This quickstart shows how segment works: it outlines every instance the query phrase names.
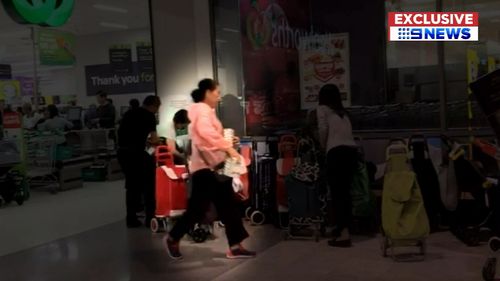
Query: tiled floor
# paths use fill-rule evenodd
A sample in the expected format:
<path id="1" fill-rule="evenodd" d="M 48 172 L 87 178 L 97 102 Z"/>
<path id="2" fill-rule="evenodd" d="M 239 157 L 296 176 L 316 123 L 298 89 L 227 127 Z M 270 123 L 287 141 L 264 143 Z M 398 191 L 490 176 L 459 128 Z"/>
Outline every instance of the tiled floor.
<path id="1" fill-rule="evenodd" d="M 83 188 L 65 191 L 52 195 L 44 191 L 32 191 L 31 199 L 22 206 L 17 206 L 15 203 L 0 209 L 0 256 L 15 252 L 79 233 L 122 220 L 125 214 L 123 181 L 114 182 L 86 183 Z"/>
<path id="2" fill-rule="evenodd" d="M 180 262 L 171 261 L 163 249 L 162 240 L 163 234 L 153 234 L 147 229 L 126 230 L 122 221 L 114 224 L 28 250 L 0 258 L 1 281 L 20 281 L 35 280 L 39 281 L 76 280 L 180 280 L 211 280 L 242 264 L 243 260 L 227 260 L 225 256 L 226 244 L 224 234 L 217 228 L 216 233 L 222 237 L 202 244 L 194 244 L 189 241 L 183 241 L 183 252 L 185 259 Z M 248 227 L 253 238 L 247 242 L 248 246 L 261 252 L 279 242 L 280 238 L 279 232 L 273 228 L 265 227 Z"/>
<path id="3" fill-rule="evenodd" d="M 341 281 L 345 280 L 414 281 L 470 281 L 481 280 L 481 269 L 487 255 L 487 247 L 468 248 L 448 233 L 433 234 L 428 241 L 428 254 L 425 262 L 399 263 L 381 257 L 378 238 L 355 237 L 353 248 L 347 249 L 329 248 L 324 240 L 317 243 L 313 241 L 281 241 L 281 231 L 271 226 L 256 227 L 248 226 L 251 237 L 247 242 L 249 247 L 258 251 L 257 258 L 250 260 L 228 260 L 223 257 L 227 247 L 224 235 L 220 228 L 216 230 L 218 239 L 201 244 L 194 244 L 188 241 L 183 242 L 182 249 L 185 259 L 179 262 L 171 261 L 163 250 L 162 235 L 153 234 L 146 228 L 127 230 L 123 221 L 123 190 L 120 182 L 112 184 L 91 184 L 82 189 L 65 192 L 54 196 L 41 194 L 21 207 L 11 207 L 0 210 L 0 281 L 57 281 L 104 280 L 108 281 L 207 280 L 249 281 L 284 280 L 328 280 Z"/>
<path id="4" fill-rule="evenodd" d="M 411 281 L 415 280 L 434 281 L 452 280 L 457 281 L 468 281 L 481 280 L 481 268 L 484 262 L 486 250 L 484 246 L 476 248 L 468 248 L 457 241 L 448 233 L 434 234 L 429 240 L 429 252 L 424 262 L 398 263 L 380 256 L 378 239 L 357 237 L 353 248 L 347 249 L 329 248 L 324 241 L 281 241 L 280 231 L 271 226 L 257 227 L 249 226 L 251 237 L 246 244 L 250 247 L 259 251 L 258 257 L 250 260 L 228 260 L 223 257 L 226 249 L 224 234 L 217 230 L 218 239 L 201 244 L 184 241 L 182 249 L 185 257 L 184 261 L 171 261 L 163 250 L 161 235 L 151 233 L 146 229 L 127 230 L 122 221 L 104 227 L 11 255 L 0 257 L 1 281 L 110 280 L 152 281 L 157 280 L 226 280 L 231 281 L 298 280 L 333 280 L 337 281 L 368 280 L 388 281 L 397 280 Z"/>

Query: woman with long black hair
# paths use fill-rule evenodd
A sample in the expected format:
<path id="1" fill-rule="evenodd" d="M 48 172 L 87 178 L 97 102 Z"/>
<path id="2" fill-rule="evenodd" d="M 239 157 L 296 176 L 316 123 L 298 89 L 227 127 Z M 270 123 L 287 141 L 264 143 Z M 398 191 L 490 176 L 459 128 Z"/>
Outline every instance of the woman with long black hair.
<path id="1" fill-rule="evenodd" d="M 350 192 L 353 178 L 355 172 L 357 161 L 357 148 L 352 133 L 352 125 L 345 109 L 342 103 L 341 95 L 338 87 L 332 84 L 327 84 L 321 88 L 319 95 L 320 104 L 317 111 L 320 142 L 327 154 L 327 179 L 331 194 L 333 203 L 333 213 L 332 221 L 334 222 L 333 239 L 328 242 L 329 245 L 335 247 L 351 247 L 351 241 L 348 229 L 350 225 L 352 217 L 352 201 Z"/>

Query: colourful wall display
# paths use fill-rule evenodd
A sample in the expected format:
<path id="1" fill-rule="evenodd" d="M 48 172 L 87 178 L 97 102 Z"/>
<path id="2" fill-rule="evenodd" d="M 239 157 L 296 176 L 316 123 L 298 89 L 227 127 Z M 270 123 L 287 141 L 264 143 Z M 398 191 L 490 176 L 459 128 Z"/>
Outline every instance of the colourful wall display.
<path id="1" fill-rule="evenodd" d="M 73 34 L 50 29 L 39 29 L 37 35 L 38 33 L 38 40 L 37 38 L 38 45 L 40 64 L 43 65 L 73 65 L 76 61 L 74 52 L 75 46 L 75 37 Z"/>
<path id="2" fill-rule="evenodd" d="M 349 34 L 327 34 L 305 37 L 301 38 L 300 58 L 301 82 L 301 109 L 306 110 L 316 108 L 318 101 L 318 93 L 322 86 L 326 84 L 336 84 L 340 91 L 343 99 L 344 106 L 350 106 L 350 75 Z"/>
<path id="3" fill-rule="evenodd" d="M 0 100 L 4 100 L 7 104 L 16 104 L 20 103 L 20 85 L 19 81 L 15 80 L 0 80 Z"/>
<path id="4" fill-rule="evenodd" d="M 302 119 L 300 105 L 300 82 L 298 49 L 301 37 L 310 35 L 310 25 L 309 0 L 278 0 L 274 1 L 262 0 L 245 0 L 240 2 L 242 51 L 243 55 L 244 95 L 247 103 L 246 110 L 246 130 L 248 135 L 263 135 L 286 129 L 298 127 Z"/>

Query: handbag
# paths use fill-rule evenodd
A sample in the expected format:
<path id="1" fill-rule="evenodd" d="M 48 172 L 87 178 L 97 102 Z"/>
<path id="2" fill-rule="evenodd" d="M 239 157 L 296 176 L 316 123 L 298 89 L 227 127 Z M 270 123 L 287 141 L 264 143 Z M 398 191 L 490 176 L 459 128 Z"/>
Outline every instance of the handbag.
<path id="1" fill-rule="evenodd" d="M 198 148 L 197 148 L 201 158 L 206 165 L 212 170 L 214 171 L 218 171 L 224 168 L 225 163 L 226 159 L 226 152 L 222 151 L 213 151 L 211 152 L 203 151 Z"/>

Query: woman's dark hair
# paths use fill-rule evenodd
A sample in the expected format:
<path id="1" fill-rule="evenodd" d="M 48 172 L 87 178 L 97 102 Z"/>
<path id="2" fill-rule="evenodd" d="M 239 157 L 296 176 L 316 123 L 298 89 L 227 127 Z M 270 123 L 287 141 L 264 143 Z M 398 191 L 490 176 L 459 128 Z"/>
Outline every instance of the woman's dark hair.
<path id="1" fill-rule="evenodd" d="M 138 99 L 131 99 L 129 102 L 130 108 L 138 108 L 140 105 L 140 103 Z"/>
<path id="2" fill-rule="evenodd" d="M 319 105 L 325 105 L 329 107 L 338 115 L 342 118 L 347 114 L 347 112 L 344 107 L 342 101 L 341 95 L 339 90 L 337 86 L 333 84 L 326 84 L 320 89 L 319 94 Z"/>
<path id="3" fill-rule="evenodd" d="M 173 119 L 174 124 L 186 124 L 190 123 L 190 121 L 188 117 L 188 113 L 187 110 L 183 109 L 177 111 L 174 116 Z"/>
<path id="4" fill-rule="evenodd" d="M 144 99 L 143 104 L 145 106 L 158 106 L 158 108 L 161 104 L 161 101 L 159 97 L 154 95 L 149 95 L 151 96 L 148 96 Z"/>
<path id="5" fill-rule="evenodd" d="M 216 89 L 219 84 L 218 82 L 212 79 L 202 79 L 198 84 L 198 88 L 192 91 L 191 95 L 194 102 L 197 103 L 201 102 L 205 99 L 206 93 L 207 89 L 208 90 L 212 91 Z"/>
<path id="6" fill-rule="evenodd" d="M 52 104 L 47 106 L 47 110 L 49 114 L 49 118 L 53 118 L 59 115 L 59 111 L 57 107 L 54 105 Z"/>
<path id="7" fill-rule="evenodd" d="M 102 98 L 106 98 L 107 100 L 107 95 L 108 97 L 107 93 L 101 90 L 97 92 L 96 95 Z"/>

